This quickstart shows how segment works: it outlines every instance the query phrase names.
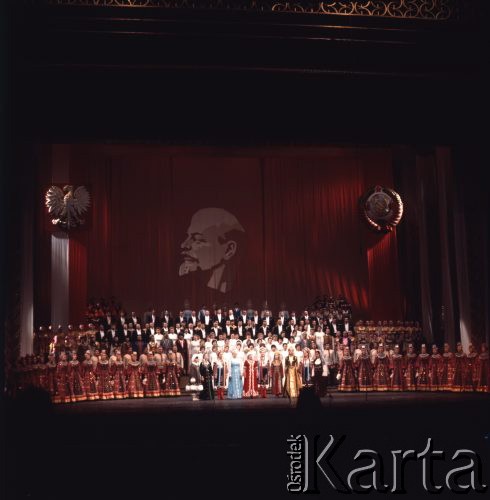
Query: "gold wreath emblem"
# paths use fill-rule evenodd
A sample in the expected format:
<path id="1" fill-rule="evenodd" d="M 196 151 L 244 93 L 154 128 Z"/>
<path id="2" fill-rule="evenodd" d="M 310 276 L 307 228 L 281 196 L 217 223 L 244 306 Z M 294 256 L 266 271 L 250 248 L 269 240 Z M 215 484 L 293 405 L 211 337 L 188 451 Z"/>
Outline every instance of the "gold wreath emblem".
<path id="1" fill-rule="evenodd" d="M 399 194 L 390 188 L 377 185 L 368 189 L 360 199 L 360 207 L 362 215 L 369 227 L 378 232 L 390 232 L 398 225 L 403 215 L 403 203 Z"/>

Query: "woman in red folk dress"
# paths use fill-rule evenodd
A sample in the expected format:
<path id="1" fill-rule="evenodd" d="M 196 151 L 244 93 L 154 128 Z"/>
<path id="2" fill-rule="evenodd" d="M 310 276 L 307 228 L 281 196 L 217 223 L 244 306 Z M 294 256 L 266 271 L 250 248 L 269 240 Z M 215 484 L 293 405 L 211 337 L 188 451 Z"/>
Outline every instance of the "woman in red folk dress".
<path id="1" fill-rule="evenodd" d="M 489 369 L 490 371 L 489 362 L 489 354 L 487 346 L 485 343 L 482 343 L 479 356 L 477 362 L 477 385 L 476 390 L 479 392 L 489 392 Z"/>
<path id="2" fill-rule="evenodd" d="M 110 370 L 110 365 L 108 360 L 106 351 L 103 350 L 99 361 L 96 367 L 95 372 L 97 379 L 97 387 L 99 394 L 99 398 L 102 400 L 107 400 L 114 399 L 113 387 L 112 382 Z"/>
<path id="3" fill-rule="evenodd" d="M 355 366 L 354 361 L 350 353 L 348 346 L 343 347 L 343 354 L 340 360 L 339 368 L 339 372 L 337 376 L 340 381 L 338 388 L 339 391 L 344 392 L 352 392 L 357 390 L 357 382 L 355 372 Z"/>
<path id="4" fill-rule="evenodd" d="M 273 360 L 270 367 L 271 373 L 271 390 L 272 394 L 278 397 L 282 395 L 284 370 L 280 352 L 275 352 Z"/>
<path id="5" fill-rule="evenodd" d="M 467 357 L 467 361 L 466 372 L 464 380 L 464 392 L 471 392 L 475 391 L 476 387 L 477 373 L 477 364 L 478 354 L 471 343 L 469 346 L 469 351 Z"/>
<path id="6" fill-rule="evenodd" d="M 243 393 L 243 397 L 247 397 L 251 398 L 259 396 L 258 387 L 258 363 L 254 359 L 252 354 L 248 354 L 247 358 L 244 363 L 244 378 Z"/>
<path id="7" fill-rule="evenodd" d="M 405 365 L 405 361 L 403 356 L 400 352 L 400 348 L 399 345 L 395 345 L 393 355 L 391 356 L 390 365 L 391 372 L 390 379 L 390 391 L 404 391 L 406 386 L 404 373 Z"/>
<path id="8" fill-rule="evenodd" d="M 158 367 L 157 363 L 154 358 L 154 354 L 149 350 L 147 357 L 147 361 L 143 365 L 142 369 L 144 380 L 143 378 L 144 393 L 145 397 L 160 397 L 161 393 L 160 386 L 158 379 Z"/>
<path id="9" fill-rule="evenodd" d="M 164 381 L 163 396 L 180 396 L 179 380 L 181 372 L 181 368 L 176 360 L 175 352 L 170 352 L 168 358 L 164 368 Z"/>
<path id="10" fill-rule="evenodd" d="M 42 360 L 43 356 L 39 356 L 37 359 L 37 379 L 36 386 L 46 391 L 49 391 L 48 378 L 48 373 L 47 366 Z"/>
<path id="11" fill-rule="evenodd" d="M 67 403 L 72 401 L 69 381 L 68 368 L 69 370 L 66 354 L 65 352 L 61 352 L 59 361 L 56 368 L 56 377 L 57 393 L 54 399 L 54 403 Z"/>
<path id="12" fill-rule="evenodd" d="M 57 366 L 55 361 L 55 357 L 54 353 L 48 355 L 48 362 L 46 363 L 47 377 L 47 389 L 50 394 L 52 400 L 54 403 L 57 396 L 57 385 L 56 372 Z"/>
<path id="13" fill-rule="evenodd" d="M 430 357 L 429 367 L 429 371 L 430 391 L 434 392 L 442 390 L 441 378 L 442 366 L 442 356 L 439 354 L 437 345 L 434 344 L 432 347 L 432 353 Z"/>
<path id="14" fill-rule="evenodd" d="M 453 386 L 454 370 L 454 353 L 450 352 L 450 348 L 449 343 L 445 342 L 444 345 L 441 364 L 441 371 L 440 390 L 445 391 L 451 391 Z"/>
<path id="15" fill-rule="evenodd" d="M 77 353 L 72 351 L 72 359 L 69 363 L 69 380 L 71 396 L 72 400 L 77 402 L 87 400 L 86 395 L 84 387 L 83 380 L 81 373 L 81 367 L 80 363 L 77 358 Z"/>
<path id="16" fill-rule="evenodd" d="M 97 388 L 95 372 L 95 366 L 92 357 L 91 351 L 87 350 L 84 355 L 84 360 L 81 364 L 81 373 L 86 396 L 87 400 L 92 401 L 99 399 L 99 394 Z"/>
<path id="17" fill-rule="evenodd" d="M 371 358 L 366 346 L 364 344 L 361 348 L 361 353 L 356 363 L 358 385 L 359 391 L 364 392 L 370 392 L 374 390 L 373 381 L 373 363 L 371 362 Z M 344 350 L 344 357 L 345 355 L 345 348 Z"/>
<path id="18" fill-rule="evenodd" d="M 385 351 L 383 343 L 378 346 L 378 352 L 374 362 L 374 373 L 373 378 L 374 390 L 382 392 L 388 391 L 390 381 L 389 377 L 390 373 L 390 361 L 389 357 Z"/>
<path id="19" fill-rule="evenodd" d="M 113 390 L 115 399 L 124 399 L 128 397 L 128 394 L 126 382 L 126 366 L 122 358 L 121 352 L 119 349 L 115 351 L 115 359 L 111 365 L 111 374 L 113 382 Z"/>
<path id="20" fill-rule="evenodd" d="M 429 377 L 430 369 L 430 356 L 427 352 L 425 343 L 421 347 L 421 352 L 418 356 L 417 361 L 417 391 L 430 391 L 430 381 Z"/>
<path id="21" fill-rule="evenodd" d="M 128 396 L 131 398 L 144 398 L 144 393 L 143 386 L 141 378 L 142 372 L 141 362 L 137 360 L 137 352 L 133 352 L 131 356 L 131 361 L 129 361 L 126 368 L 127 380 L 127 386 Z"/>
<path id="22" fill-rule="evenodd" d="M 454 370 L 452 392 L 463 392 L 466 372 L 466 367 L 467 363 L 466 356 L 463 351 L 463 348 L 461 342 L 458 342 L 454 356 Z"/>
<path id="23" fill-rule="evenodd" d="M 416 377 L 417 369 L 417 355 L 414 349 L 413 343 L 408 345 L 408 351 L 405 356 L 405 386 L 407 391 L 416 391 L 417 387 L 417 381 Z"/>

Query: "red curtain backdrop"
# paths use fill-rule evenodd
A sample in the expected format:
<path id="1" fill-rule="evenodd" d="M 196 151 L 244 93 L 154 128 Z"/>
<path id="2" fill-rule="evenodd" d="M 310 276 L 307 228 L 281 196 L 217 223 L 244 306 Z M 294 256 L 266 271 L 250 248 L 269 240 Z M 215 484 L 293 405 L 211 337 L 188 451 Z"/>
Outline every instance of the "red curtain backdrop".
<path id="1" fill-rule="evenodd" d="M 312 303 L 318 294 L 344 294 L 353 305 L 357 317 L 399 318 L 401 300 L 397 276 L 396 232 L 388 236 L 372 234 L 359 217 L 358 199 L 368 187 L 378 183 L 392 185 L 392 167 L 390 149 L 338 148 L 304 149 L 293 148 L 248 150 L 177 148 L 154 146 L 72 145 L 70 160 L 70 182 L 89 186 L 93 202 L 86 226 L 72 233 L 70 248 L 70 314 L 74 322 L 83 316 L 83 307 L 89 297 L 117 297 L 128 311 L 144 312 L 151 305 L 160 311 L 164 306 L 177 313 L 187 299 L 192 307 L 251 303 L 259 310 L 265 300 L 276 312 L 283 302 L 288 309 L 298 311 Z M 208 207 L 221 208 L 234 215 L 244 230 L 233 260 L 235 264 L 233 288 L 225 294 L 208 286 L 209 273 L 197 271 L 179 277 L 179 268 L 182 263 L 181 244 L 185 239 L 193 215 L 199 210 Z"/>

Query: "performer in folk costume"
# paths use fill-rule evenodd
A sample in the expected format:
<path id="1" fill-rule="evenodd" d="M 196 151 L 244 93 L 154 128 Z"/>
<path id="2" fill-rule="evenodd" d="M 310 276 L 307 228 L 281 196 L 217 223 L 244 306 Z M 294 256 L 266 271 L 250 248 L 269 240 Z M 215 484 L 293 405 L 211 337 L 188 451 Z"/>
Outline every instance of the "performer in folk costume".
<path id="1" fill-rule="evenodd" d="M 113 390 L 115 399 L 124 399 L 128 397 L 128 394 L 126 380 L 126 366 L 122 358 L 121 352 L 118 348 L 115 352 L 115 361 L 111 365 L 110 371 L 113 382 Z"/>
<path id="2" fill-rule="evenodd" d="M 303 355 L 301 361 L 298 357 L 300 368 L 300 373 L 303 386 L 304 385 L 311 385 L 312 369 L 310 358 L 310 349 L 306 348 L 303 351 Z"/>
<path id="3" fill-rule="evenodd" d="M 438 351 L 437 345 L 434 344 L 432 347 L 432 353 L 430 357 L 429 368 L 429 372 L 430 390 L 433 392 L 437 391 L 442 390 L 441 378 L 442 366 L 442 357 Z"/>
<path id="4" fill-rule="evenodd" d="M 282 358 L 280 352 L 276 351 L 273 358 L 270 369 L 271 373 L 271 391 L 273 395 L 278 396 L 282 395 L 283 389 L 283 383 L 284 371 L 283 367 Z"/>
<path id="5" fill-rule="evenodd" d="M 224 397 L 225 381 L 227 377 L 227 367 L 225 362 L 223 359 L 223 351 L 219 351 L 217 357 L 217 358 L 213 365 L 213 371 L 214 385 L 216 389 L 217 398 L 223 401 Z"/>
<path id="6" fill-rule="evenodd" d="M 299 371 L 300 369 L 297 357 L 294 354 L 294 348 L 290 347 L 288 350 L 288 354 L 285 359 L 285 378 L 283 391 L 283 395 L 288 397 L 290 400 L 295 399 L 299 396 L 299 392 L 302 386 L 301 378 Z"/>
<path id="7" fill-rule="evenodd" d="M 57 376 L 56 378 L 57 365 L 55 361 L 55 355 L 56 354 L 52 353 L 48 355 L 48 361 L 46 365 L 47 369 L 47 389 L 51 397 L 51 399 L 54 403 L 58 393 L 57 388 Z"/>
<path id="8" fill-rule="evenodd" d="M 158 377 L 158 366 L 155 360 L 153 352 L 149 351 L 147 355 L 147 361 L 142 365 L 143 381 L 144 393 L 145 397 L 158 397 L 161 395 L 161 391 L 159 382 Z"/>
<path id="9" fill-rule="evenodd" d="M 49 392 L 48 377 L 48 373 L 47 366 L 46 364 L 42 362 L 42 358 L 44 358 L 44 356 L 39 356 L 37 359 L 37 369 L 38 367 L 37 376 L 37 386 L 43 389 L 44 390 Z"/>
<path id="10" fill-rule="evenodd" d="M 413 344 L 409 344 L 408 351 L 405 356 L 405 385 L 407 391 L 416 391 L 417 385 L 416 372 L 417 374 L 417 355 L 415 352 Z"/>
<path id="11" fill-rule="evenodd" d="M 55 403 L 67 403 L 72 401 L 69 381 L 68 370 L 68 364 L 67 357 L 65 352 L 61 352 L 60 355 L 56 370 L 56 379 L 57 393 L 54 400 Z"/>
<path id="12" fill-rule="evenodd" d="M 71 397 L 73 402 L 84 401 L 87 399 L 84 387 L 83 380 L 81 373 L 81 365 L 77 358 L 77 353 L 72 351 L 72 359 L 68 365 L 68 372 L 70 388 Z"/>
<path id="13" fill-rule="evenodd" d="M 230 360 L 230 369 L 228 383 L 228 399 L 241 399 L 243 391 L 242 366 L 241 361 L 236 350 L 232 350 L 232 356 Z"/>
<path id="14" fill-rule="evenodd" d="M 165 374 L 163 395 L 168 396 L 180 396 L 181 394 L 179 386 L 179 380 L 181 373 L 181 368 L 177 363 L 175 354 L 176 353 L 172 352 L 168 354 L 168 359 L 165 365 Z"/>
<path id="15" fill-rule="evenodd" d="M 99 394 L 97 388 L 95 372 L 95 367 L 92 358 L 91 351 L 87 350 L 84 355 L 84 360 L 81 364 L 81 373 L 83 381 L 84 388 L 87 400 L 92 401 L 99 399 Z"/>
<path id="16" fill-rule="evenodd" d="M 313 363 L 311 363 L 312 367 L 312 371 L 311 371 L 314 388 L 315 392 L 318 397 L 322 397 L 325 391 L 324 388 L 324 380 L 323 376 L 324 372 L 324 363 L 322 359 L 321 354 L 319 350 L 315 350 Z"/>
<path id="17" fill-rule="evenodd" d="M 441 363 L 441 369 L 440 390 L 445 391 L 451 391 L 453 386 L 454 372 L 454 353 L 450 352 L 450 348 L 449 343 L 445 342 L 444 347 Z"/>
<path id="18" fill-rule="evenodd" d="M 355 372 L 355 366 L 354 361 L 347 346 L 343 347 L 343 353 L 340 357 L 339 370 L 337 376 L 339 380 L 339 385 L 338 390 L 342 392 L 352 392 L 357 390 L 358 383 L 357 382 Z M 366 351 L 367 358 L 370 363 L 369 358 Z"/>
<path id="19" fill-rule="evenodd" d="M 475 391 L 476 387 L 477 375 L 477 366 L 478 354 L 471 343 L 468 348 L 468 354 L 466 357 L 466 371 L 464 379 L 464 392 L 471 392 Z"/>
<path id="20" fill-rule="evenodd" d="M 373 373 L 374 369 L 370 354 L 367 350 L 366 346 L 364 344 L 361 348 L 361 354 L 358 359 L 356 363 L 358 384 L 359 391 L 364 392 L 370 392 L 374 390 L 373 381 Z M 344 357 L 345 355 L 345 348 L 344 350 Z"/>
<path id="21" fill-rule="evenodd" d="M 458 342 L 456 347 L 456 351 L 454 355 L 454 372 L 453 381 L 452 392 L 464 392 L 464 387 L 466 372 L 466 356 L 463 350 L 462 343 Z"/>
<path id="22" fill-rule="evenodd" d="M 490 368 L 489 361 L 489 354 L 488 349 L 486 343 L 482 343 L 479 356 L 478 355 L 476 374 L 476 382 L 477 380 L 476 390 L 479 392 L 489 392 L 489 372 Z"/>
<path id="23" fill-rule="evenodd" d="M 131 356 L 131 361 L 128 362 L 126 367 L 128 396 L 131 398 L 144 398 L 144 391 L 142 381 L 141 379 L 142 369 L 140 361 L 138 361 L 137 356 L 137 352 L 133 352 Z"/>
<path id="24" fill-rule="evenodd" d="M 390 381 L 390 391 L 404 391 L 406 386 L 406 382 L 404 374 L 405 366 L 405 361 L 402 354 L 400 353 L 400 349 L 399 345 L 395 345 L 393 354 L 391 357 L 391 361 L 390 366 L 391 370 Z"/>
<path id="25" fill-rule="evenodd" d="M 421 352 L 418 356 L 416 365 L 417 369 L 417 391 L 430 391 L 430 381 L 429 377 L 430 369 L 430 356 L 427 352 L 425 343 L 421 347 Z"/>
<path id="26" fill-rule="evenodd" d="M 259 350 L 259 354 L 257 363 L 258 367 L 258 375 L 259 393 L 262 398 L 267 398 L 267 388 L 269 381 L 269 377 L 270 363 L 267 356 L 267 350 L 263 345 Z"/>
<path id="27" fill-rule="evenodd" d="M 101 353 L 101 357 L 96 367 L 95 372 L 97 379 L 97 387 L 99 394 L 99 398 L 103 400 L 114 399 L 114 396 L 109 362 L 107 358 L 107 354 L 104 349 Z"/>
<path id="28" fill-rule="evenodd" d="M 258 388 L 258 363 L 254 359 L 253 355 L 249 353 L 244 363 L 244 375 L 243 396 L 250 398 L 256 397 L 259 395 Z"/>
<path id="29" fill-rule="evenodd" d="M 210 362 L 208 353 L 204 353 L 202 361 L 199 368 L 203 389 L 200 393 L 199 399 L 204 400 L 214 400 L 213 377 L 213 368 Z"/>
<path id="30" fill-rule="evenodd" d="M 196 385 L 200 385 L 201 383 L 200 364 L 200 356 L 198 355 L 193 356 L 193 357 L 189 367 L 189 380 L 194 379 Z"/>
<path id="31" fill-rule="evenodd" d="M 390 383 L 390 360 L 386 352 L 383 344 L 378 345 L 378 351 L 374 363 L 374 371 L 373 380 L 374 390 L 379 391 L 388 391 Z"/>

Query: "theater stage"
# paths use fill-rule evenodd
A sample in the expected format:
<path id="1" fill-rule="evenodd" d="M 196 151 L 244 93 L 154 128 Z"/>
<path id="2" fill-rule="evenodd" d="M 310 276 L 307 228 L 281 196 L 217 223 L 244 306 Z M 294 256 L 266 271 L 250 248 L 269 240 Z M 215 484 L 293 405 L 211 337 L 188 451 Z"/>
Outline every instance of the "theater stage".
<path id="1" fill-rule="evenodd" d="M 193 401 L 191 396 L 185 395 L 174 398 L 151 398 L 85 402 L 70 404 L 54 405 L 53 410 L 54 414 L 62 415 L 107 414 L 132 412 L 149 414 L 154 413 L 167 414 L 173 412 L 199 412 L 242 411 L 249 412 L 302 411 L 302 405 L 300 401 L 297 409 L 287 398 L 269 396 L 265 399 L 261 398 L 231 400 Z M 332 391 L 329 395 L 319 399 L 322 408 L 317 406 L 313 409 L 321 411 L 325 409 L 353 410 L 382 407 L 389 411 L 389 407 L 412 409 L 416 406 L 422 405 L 426 408 L 431 407 L 435 409 L 441 405 L 467 405 L 471 406 L 486 405 L 490 404 L 490 394 L 470 393 L 465 394 L 408 392 L 398 393 L 357 393 L 347 394 Z M 306 412 L 311 406 L 306 402 Z"/>

